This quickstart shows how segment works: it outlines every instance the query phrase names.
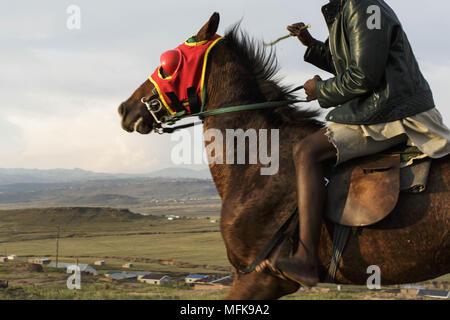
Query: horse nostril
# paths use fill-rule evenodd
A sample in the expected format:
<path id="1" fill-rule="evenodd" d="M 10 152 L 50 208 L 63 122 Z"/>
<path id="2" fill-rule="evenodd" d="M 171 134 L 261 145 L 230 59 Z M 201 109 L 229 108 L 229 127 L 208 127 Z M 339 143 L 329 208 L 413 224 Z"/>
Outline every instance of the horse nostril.
<path id="1" fill-rule="evenodd" d="M 126 108 L 124 103 L 122 103 L 119 107 L 118 109 L 119 115 L 123 116 L 125 112 Z"/>

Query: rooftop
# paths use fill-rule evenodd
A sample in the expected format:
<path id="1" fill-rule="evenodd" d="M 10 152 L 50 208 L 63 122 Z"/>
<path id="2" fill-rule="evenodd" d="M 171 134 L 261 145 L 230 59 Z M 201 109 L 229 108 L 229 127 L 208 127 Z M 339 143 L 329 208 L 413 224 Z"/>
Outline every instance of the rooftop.
<path id="1" fill-rule="evenodd" d="M 207 277 L 207 275 L 200 275 L 195 274 L 191 275 L 189 275 L 185 278 L 199 279 L 202 279 Z"/>
<path id="2" fill-rule="evenodd" d="M 87 264 L 78 264 L 79 267 L 81 272 L 87 272 L 91 273 L 95 275 L 97 274 L 96 270 L 94 268 Z M 56 263 L 51 263 L 47 266 L 52 267 L 63 268 L 67 268 L 70 266 L 72 266 L 77 265 L 76 263 L 62 263 L 58 262 L 58 264 L 56 267 Z"/>
<path id="3" fill-rule="evenodd" d="M 144 276 L 152 273 L 149 271 L 137 271 L 129 273 L 122 271 L 109 271 L 105 273 L 105 276 L 117 280 L 132 278 L 136 278 L 138 276 Z"/>
<path id="4" fill-rule="evenodd" d="M 129 279 L 136 278 L 137 276 L 136 274 L 122 273 L 111 273 L 113 274 L 109 274 L 106 276 L 115 280 Z"/>
<path id="5" fill-rule="evenodd" d="M 228 285 L 232 285 L 233 281 L 233 277 L 231 276 L 225 276 L 225 277 L 212 281 L 211 282 L 211 283 L 216 284 Z"/>
<path id="6" fill-rule="evenodd" d="M 165 277 L 169 277 L 167 275 L 157 274 L 149 274 L 142 277 L 142 279 L 149 280 L 160 280 Z"/>
<path id="7" fill-rule="evenodd" d="M 116 270 L 110 270 L 112 271 L 108 271 L 104 274 L 108 275 L 109 274 L 121 273 L 124 271 Z"/>
<path id="8" fill-rule="evenodd" d="M 450 299 L 450 293 L 449 291 L 437 290 L 419 290 L 418 294 L 421 295 L 435 298 L 439 298 Z"/>

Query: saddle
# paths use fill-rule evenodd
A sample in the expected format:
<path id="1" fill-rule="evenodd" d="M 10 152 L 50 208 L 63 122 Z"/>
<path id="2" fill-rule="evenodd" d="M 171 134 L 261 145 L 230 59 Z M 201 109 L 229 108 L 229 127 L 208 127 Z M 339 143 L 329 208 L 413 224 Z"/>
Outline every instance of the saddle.
<path id="1" fill-rule="evenodd" d="M 326 282 L 333 283 L 337 269 L 351 231 L 355 227 L 363 227 L 375 224 L 389 215 L 394 209 L 398 201 L 400 192 L 419 193 L 424 192 L 431 165 L 431 160 L 417 150 L 409 150 L 404 147 L 398 151 L 392 149 L 383 154 L 357 159 L 348 162 L 335 168 L 334 172 L 327 174 L 329 182 L 327 186 L 327 199 L 324 216 L 328 220 L 334 223 L 332 255 Z M 282 242 L 289 241 L 293 253 L 299 240 L 298 215 L 298 206 L 289 217 L 266 244 L 250 265 L 243 269 L 238 269 L 239 273 L 248 274 L 254 271 L 260 271 L 267 267 L 276 275 L 281 278 L 286 279 L 282 272 L 274 267 L 273 263 L 281 253 Z M 406 162 L 407 166 L 402 167 Z"/>
<path id="2" fill-rule="evenodd" d="M 424 191 L 431 164 L 431 159 L 421 160 L 401 169 L 403 153 L 387 153 L 353 160 L 338 167 L 330 176 L 327 188 L 327 202 L 325 208 L 325 218 L 337 224 L 352 227 L 360 227 L 372 225 L 387 217 L 395 208 L 401 192 L 418 193 Z"/>

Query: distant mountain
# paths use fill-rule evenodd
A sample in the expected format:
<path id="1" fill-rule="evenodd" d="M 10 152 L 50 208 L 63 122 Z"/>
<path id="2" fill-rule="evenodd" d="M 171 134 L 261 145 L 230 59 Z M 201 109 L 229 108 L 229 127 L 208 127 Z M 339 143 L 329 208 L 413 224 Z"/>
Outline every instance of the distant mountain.
<path id="1" fill-rule="evenodd" d="M 195 170 L 183 168 L 167 168 L 161 170 L 155 171 L 147 175 L 148 177 L 152 177 L 175 178 L 185 178 L 206 179 L 211 179 L 211 174 L 209 170 L 210 169 L 199 170 Z"/>
<path id="2" fill-rule="evenodd" d="M 14 221 L 15 227 L 22 225 L 43 226 L 48 226 L 53 229 L 58 225 L 63 225 L 65 228 L 70 230 L 70 226 L 77 226 L 81 224 L 105 223 L 124 222 L 136 220 L 150 220 L 159 219 L 159 217 L 150 215 L 145 216 L 132 212 L 127 209 L 110 208 L 106 207 L 101 208 L 97 207 L 67 207 L 61 208 L 49 208 L 41 209 L 37 208 L 29 209 L 7 210 L 0 210 L 0 224 L 2 227 L 9 224 Z"/>
<path id="3" fill-rule="evenodd" d="M 207 179 L 212 179 L 208 169 L 204 170 L 196 170 L 181 168 L 167 168 L 165 169 L 143 174 L 121 174 L 99 173 L 76 168 L 77 169 L 52 169 L 48 170 L 30 169 L 23 169 L 19 168 L 15 169 L 4 169 L 0 168 L 0 185 L 24 184 L 51 183 L 68 183 L 86 181 L 137 178 L 161 177 L 164 178 L 184 178 Z"/>
<path id="4" fill-rule="evenodd" d="M 0 208 L 48 207 L 69 206 L 97 206 L 120 207 L 150 207 L 164 203 L 184 203 L 194 201 L 220 201 L 214 183 L 211 179 L 155 177 L 140 177 L 133 178 L 90 180 L 59 183 L 21 183 L 0 185 Z"/>
<path id="5" fill-rule="evenodd" d="M 0 168 L 0 185 L 23 183 L 63 183 L 77 181 L 81 181 L 103 179 L 111 179 L 116 177 L 112 174 L 98 173 L 77 168 L 78 169 L 53 169 L 49 170 L 29 169 L 23 169 L 19 168 L 15 169 L 6 169 Z"/>
<path id="6" fill-rule="evenodd" d="M 140 203 L 140 199 L 135 197 L 125 195 L 113 194 L 95 194 L 93 195 L 89 195 L 83 196 L 76 198 L 70 199 L 71 203 L 76 203 L 77 205 L 81 205 L 85 206 L 90 205 L 98 205 L 99 203 L 103 206 L 125 206 L 136 205 Z"/>

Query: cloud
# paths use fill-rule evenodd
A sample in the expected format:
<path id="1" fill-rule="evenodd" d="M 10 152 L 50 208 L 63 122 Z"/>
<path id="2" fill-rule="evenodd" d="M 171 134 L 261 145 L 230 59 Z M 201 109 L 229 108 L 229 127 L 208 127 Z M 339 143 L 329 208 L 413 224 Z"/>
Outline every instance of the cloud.
<path id="1" fill-rule="evenodd" d="M 0 116 L 0 126 L 1 130 L 0 147 L 0 168 L 8 163 L 4 159 L 9 155 L 16 155 L 21 152 L 25 151 L 25 142 L 20 127 L 5 119 Z"/>
<path id="2" fill-rule="evenodd" d="M 424 75 L 428 81 L 432 89 L 435 102 L 437 108 L 443 116 L 444 122 L 449 128 L 450 126 L 450 107 L 449 103 L 450 99 L 450 92 L 448 88 L 448 84 L 450 83 L 450 60 L 442 61 L 438 63 L 432 61 L 428 61 L 421 63 L 422 71 Z"/>
<path id="3" fill-rule="evenodd" d="M 112 101 L 91 101 L 90 109 L 76 115 L 67 116 L 59 114 L 42 117 L 30 115 L 26 116 L 11 116 L 6 120 L 20 130 L 23 148 L 14 152 L 10 152 L 1 160 L 7 163 L 14 163 L 14 167 L 34 167 L 48 169 L 58 167 L 71 168 L 80 167 L 94 171 L 113 172 L 125 171 L 134 172 L 150 171 L 164 160 L 161 152 L 155 152 L 163 147 L 163 141 L 158 139 L 154 136 L 131 135 L 121 130 L 119 117 L 116 113 L 112 113 L 105 106 L 111 105 Z"/>
<path id="4" fill-rule="evenodd" d="M 43 1 L 26 3 L 26 11 L 22 2 L 1 2 L 0 7 L 0 94 L 2 101 L 0 112 L 0 133 L 1 139 L 0 167 L 72 168 L 77 167 L 99 171 L 122 172 L 143 172 L 171 166 L 170 151 L 174 144 L 168 136 L 129 134 L 121 130 L 116 109 L 146 78 L 156 68 L 161 53 L 176 46 L 199 29 L 214 11 L 220 12 L 222 21 L 219 30 L 221 34 L 231 25 L 243 18 L 242 27 L 258 39 L 272 40 L 287 33 L 286 25 L 300 21 L 311 23 L 313 35 L 322 40 L 326 39 L 328 31 L 319 8 L 327 0 L 298 2 L 289 0 L 271 1 L 266 0 L 228 1 L 195 0 L 187 2 L 172 0 L 158 2 L 143 0 L 130 4 L 118 0 L 100 1 L 77 0 L 82 16 L 81 31 L 70 31 L 66 28 L 67 8 L 74 1 Z M 450 120 L 450 110 L 446 104 L 450 97 L 446 86 L 450 81 L 449 43 L 442 40 L 441 32 L 449 29 L 450 21 L 445 17 L 450 6 L 445 0 L 436 0 L 424 6 L 421 2 L 395 1 L 390 3 L 398 13 L 407 31 L 425 75 L 432 87 L 438 107 L 448 124 Z M 276 48 L 284 84 L 300 85 L 317 73 L 325 78 L 331 76 L 303 62 L 304 48 L 292 37 L 280 43 Z M 319 106 L 314 102 L 301 107 Z"/>

